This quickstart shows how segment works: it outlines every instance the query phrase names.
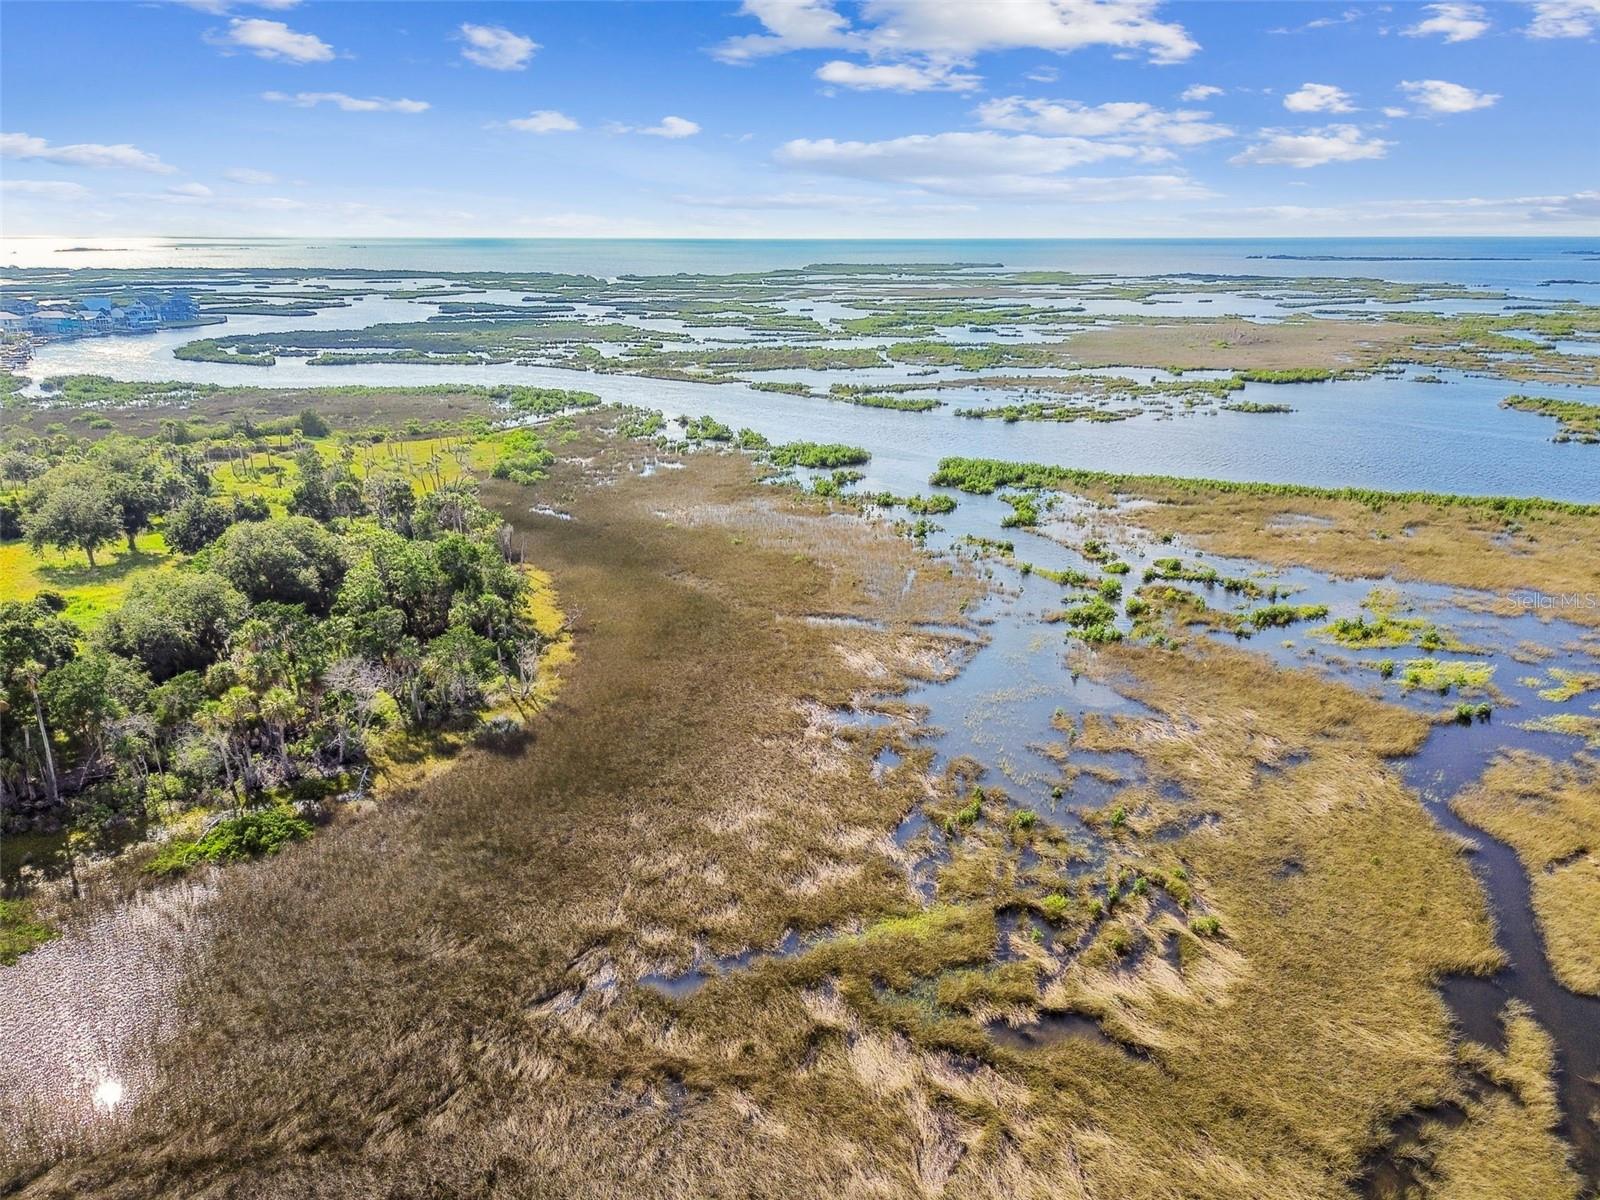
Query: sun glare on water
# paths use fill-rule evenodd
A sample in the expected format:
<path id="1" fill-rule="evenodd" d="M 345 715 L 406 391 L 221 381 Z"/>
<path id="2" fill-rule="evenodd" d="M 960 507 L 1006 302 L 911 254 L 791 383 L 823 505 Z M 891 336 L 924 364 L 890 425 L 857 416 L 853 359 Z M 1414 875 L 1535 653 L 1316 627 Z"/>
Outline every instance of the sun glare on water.
<path id="1" fill-rule="evenodd" d="M 125 1088 L 121 1080 L 114 1078 L 106 1078 L 99 1082 L 93 1090 L 93 1101 L 96 1108 L 106 1112 L 111 1112 L 124 1100 Z"/>

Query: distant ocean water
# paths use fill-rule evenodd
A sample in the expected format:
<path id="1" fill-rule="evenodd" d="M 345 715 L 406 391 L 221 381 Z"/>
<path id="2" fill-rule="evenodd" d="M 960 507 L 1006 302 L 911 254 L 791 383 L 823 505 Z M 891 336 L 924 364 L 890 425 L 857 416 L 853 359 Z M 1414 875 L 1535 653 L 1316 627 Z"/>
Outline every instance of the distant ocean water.
<path id="1" fill-rule="evenodd" d="M 1600 288 L 1600 238 L 1415 238 L 1032 240 L 814 240 L 383 238 L 379 239 L 0 238 L 0 267 L 231 267 L 235 268 L 316 267 L 458 271 L 551 271 L 602 275 L 737 272 L 801 267 L 816 262 L 998 262 L 1008 267 L 1135 275 L 1163 272 L 1329 276 L 1371 275 L 1398 281 L 1441 281 L 1528 289 L 1550 280 L 1580 280 Z"/>

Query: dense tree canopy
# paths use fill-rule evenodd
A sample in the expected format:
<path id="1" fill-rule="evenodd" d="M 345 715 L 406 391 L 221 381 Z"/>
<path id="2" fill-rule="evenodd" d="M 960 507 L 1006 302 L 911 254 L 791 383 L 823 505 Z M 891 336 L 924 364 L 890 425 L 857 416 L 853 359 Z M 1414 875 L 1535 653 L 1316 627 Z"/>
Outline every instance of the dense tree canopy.
<path id="1" fill-rule="evenodd" d="M 374 734 L 404 736 L 472 720 L 497 680 L 513 700 L 527 696 L 537 668 L 539 638 L 529 619 L 525 577 L 505 555 L 501 521 L 481 504 L 472 483 L 435 477 L 425 493 L 396 471 L 407 459 L 391 455 L 384 470 L 359 473 L 349 441 L 329 449 L 291 440 L 292 471 L 277 456 L 258 474 L 259 443 L 242 433 L 222 441 L 232 473 L 228 495 L 219 496 L 201 447 L 171 437 L 106 439 L 95 445 L 43 439 L 0 456 L 10 488 L 0 494 L 17 512 L 33 546 L 83 551 L 94 567 L 101 547 L 157 529 L 173 555 L 158 565 L 145 565 L 90 635 L 62 615 L 66 601 L 52 593 L 0 604 L 0 821 L 9 829 L 48 828 L 60 812 L 154 814 L 193 804 L 233 807 L 245 823 L 309 782 L 336 781 L 367 760 Z M 282 475 L 275 517 L 265 489 L 239 485 Z M 515 450 L 537 462 L 543 447 L 524 437 Z"/>
<path id="2" fill-rule="evenodd" d="M 253 601 L 275 601 L 288 604 L 302 604 L 312 611 L 325 612 L 330 605 L 346 568 L 339 540 L 314 519 L 296 516 L 231 525 L 218 540 L 213 551 L 213 569 Z"/>
<path id="3" fill-rule="evenodd" d="M 110 615 L 98 634 L 102 646 L 139 662 L 154 680 L 162 681 L 182 672 L 201 668 L 218 658 L 248 607 L 245 597 L 223 577 L 209 572 L 176 572 L 136 582 L 121 608 Z"/>

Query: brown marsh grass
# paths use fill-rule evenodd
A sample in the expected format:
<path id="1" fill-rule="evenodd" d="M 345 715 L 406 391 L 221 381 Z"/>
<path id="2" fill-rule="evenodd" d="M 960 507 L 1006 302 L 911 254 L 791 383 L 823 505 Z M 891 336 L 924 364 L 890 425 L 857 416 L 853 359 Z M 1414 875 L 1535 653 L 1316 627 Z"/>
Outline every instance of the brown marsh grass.
<path id="1" fill-rule="evenodd" d="M 1304 567 L 1348 577 L 1428 581 L 1497 593 L 1504 611 L 1516 613 L 1537 602 L 1540 613 L 1591 626 L 1600 624 L 1600 519 L 1561 511 L 1531 511 L 1514 522 L 1490 509 L 1409 501 L 1375 508 L 1353 500 L 1211 491 L 1191 482 L 1178 489 L 1155 479 L 1130 478 L 1127 495 L 1156 502 L 1129 515 L 1129 521 L 1155 533 L 1182 535 L 1208 551 L 1289 567 Z M 1085 493 L 1106 502 L 1114 498 L 1102 489 L 1086 488 Z"/>
<path id="2" fill-rule="evenodd" d="M 1128 646 L 1101 655 L 1101 666 L 1124 689 L 1158 710 L 1165 720 L 1098 723 L 1089 744 L 1140 752 L 1157 777 L 1178 781 L 1194 810 L 1221 817 L 1169 844 L 1238 955 L 1227 996 L 1180 1044 L 1250 1072 L 1251 1088 L 1275 1097 L 1276 1114 L 1334 1153 L 1355 1153 L 1364 1139 L 1409 1107 L 1467 1101 L 1476 1083 L 1453 1062 L 1446 1016 L 1432 984 L 1443 973 L 1492 970 L 1499 959 L 1485 905 L 1460 848 L 1444 837 L 1381 759 L 1414 751 L 1426 735 L 1426 720 L 1306 672 L 1276 670 L 1262 657 L 1227 648 L 1196 646 L 1181 654 Z M 1498 1093 L 1440 1149 L 1433 1168 L 1484 1184 L 1429 1191 L 1428 1195 L 1573 1197 L 1579 1185 L 1554 1130 L 1547 1037 L 1524 1017 L 1545 1050 L 1529 1069 L 1542 1081 L 1538 1102 Z M 1141 1020 L 1170 1031 L 1173 1018 L 1149 1020 L 1150 994 L 1092 978 L 1079 985 L 1117 1003 L 1135 996 Z M 1510 1165 L 1530 1161 L 1540 1170 L 1517 1182 Z M 1483 1164 L 1501 1154 L 1498 1174 Z"/>
<path id="3" fill-rule="evenodd" d="M 1239 319 L 1182 321 L 1171 324 L 1112 324 L 1082 330 L 1071 334 L 1066 345 L 1077 364 L 1088 367 L 1147 365 L 1197 370 L 1322 368 L 1336 371 L 1374 366 L 1432 332 L 1427 326 L 1352 321 L 1294 320 L 1268 324 Z"/>
<path id="4" fill-rule="evenodd" d="M 0 436 L 22 437 L 43 432 L 44 425 L 61 423 L 75 436 L 94 440 L 113 432 L 140 437 L 157 435 L 163 420 L 199 421 L 220 426 L 245 419 L 258 423 L 296 415 L 311 407 L 338 429 L 402 429 L 410 420 L 424 423 L 496 417 L 494 405 L 484 394 L 467 389 L 454 391 L 447 386 L 417 388 L 277 388 L 227 387 L 178 402 L 116 407 L 62 406 L 47 409 L 20 405 L 0 408 Z M 112 421 L 112 428 L 91 426 L 90 421 L 97 417 Z"/>
<path id="5" fill-rule="evenodd" d="M 11 1146 L 21 1193 L 38 1197 L 680 1197 L 1340 1198 L 1397 1116 L 1424 1105 L 1472 1099 L 1435 981 L 1443 972 L 1489 969 L 1498 961 L 1483 901 L 1461 855 L 1380 760 L 1420 745 L 1424 722 L 1357 693 L 1220 648 L 1201 659 L 1126 647 L 1099 660 L 1158 716 L 1094 724 L 1080 744 L 1135 752 L 1212 822 L 1171 841 L 1117 833 L 1091 876 L 1081 832 L 1014 825 L 1004 795 L 977 791 L 969 763 L 934 775 L 907 705 L 870 731 L 840 721 L 841 709 L 943 671 L 959 650 L 920 624 L 956 621 L 977 585 L 880 532 L 753 486 L 739 456 L 697 455 L 688 469 L 637 478 L 620 449 L 594 442 L 537 496 L 575 515 L 571 522 L 527 515 L 531 495 L 508 485 L 489 489 L 573 615 L 576 661 L 523 752 L 469 752 L 448 772 L 261 865 L 223 873 L 210 951 L 189 965 L 178 993 L 183 1029 L 157 1056 L 160 1085 L 95 1136 L 56 1150 Z M 1471 1196 L 1574 1196 L 1540 1093 L 1549 1051 L 1517 1055 L 1526 1085 L 1432 1159 Z M 777 942 L 787 930 L 816 938 L 805 952 L 731 972 L 678 1001 L 639 985 L 641 975 Z M 914 804 L 948 827 L 949 856 L 927 907 L 910 890 L 888 833 Z M 989 1019 L 1027 1020 L 1039 1007 L 1094 1017 L 1110 1040 L 1069 1038 L 1026 1052 L 998 1045 L 983 1032 Z M 1490 1138 L 1515 1139 L 1550 1170 L 1529 1191 L 1483 1190 Z M 1020 906 L 1055 914 L 1053 945 L 1010 936 L 997 963 L 1002 915 Z M 905 758 L 875 771 L 873 752 L 890 742 Z"/>
<path id="6" fill-rule="evenodd" d="M 1600 370 L 1587 356 L 1548 354 L 1529 360 L 1507 359 L 1476 343 L 1471 332 L 1452 322 L 1410 322 L 1400 318 L 1378 321 L 1316 319 L 1305 315 L 1270 324 L 1236 318 L 1100 325 L 1070 334 L 1065 344 L 1073 361 L 1083 367 L 1140 366 L 1227 370 L 1320 368 L 1335 371 L 1363 371 L 1402 362 L 1473 371 L 1514 379 L 1590 384 L 1600 378 Z"/>

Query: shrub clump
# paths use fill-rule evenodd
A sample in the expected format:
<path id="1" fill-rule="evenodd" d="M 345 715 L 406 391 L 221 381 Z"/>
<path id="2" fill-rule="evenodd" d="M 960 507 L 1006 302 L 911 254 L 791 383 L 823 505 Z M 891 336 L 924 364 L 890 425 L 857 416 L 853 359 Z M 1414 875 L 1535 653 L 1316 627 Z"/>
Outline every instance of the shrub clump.
<path id="1" fill-rule="evenodd" d="M 235 862 L 274 854 L 291 842 L 308 836 L 312 831 L 311 823 L 288 807 L 275 806 L 246 812 L 219 822 L 197 839 L 172 841 L 151 859 L 148 868 L 153 873 L 164 875 L 181 874 L 196 865 L 209 862 Z"/>

